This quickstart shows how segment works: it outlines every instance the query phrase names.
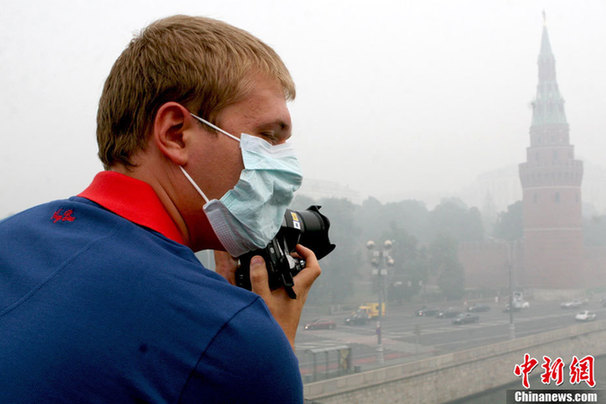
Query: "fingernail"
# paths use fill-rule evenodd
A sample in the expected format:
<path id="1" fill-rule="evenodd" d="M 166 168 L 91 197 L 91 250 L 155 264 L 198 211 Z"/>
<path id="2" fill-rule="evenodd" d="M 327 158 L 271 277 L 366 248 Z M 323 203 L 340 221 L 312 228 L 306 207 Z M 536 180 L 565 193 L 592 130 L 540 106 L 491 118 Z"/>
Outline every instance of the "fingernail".
<path id="1" fill-rule="evenodd" d="M 258 266 L 263 264 L 263 260 L 261 256 L 253 256 L 251 260 L 251 265 Z"/>

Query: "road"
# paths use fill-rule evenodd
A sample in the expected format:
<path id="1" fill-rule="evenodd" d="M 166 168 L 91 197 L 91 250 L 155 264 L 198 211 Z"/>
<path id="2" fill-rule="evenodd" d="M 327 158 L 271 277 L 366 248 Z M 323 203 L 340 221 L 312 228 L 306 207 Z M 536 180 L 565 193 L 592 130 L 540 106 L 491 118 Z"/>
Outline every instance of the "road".
<path id="1" fill-rule="evenodd" d="M 415 308 L 408 306 L 389 306 L 387 314 L 381 323 L 384 364 L 378 362 L 377 345 L 376 320 L 363 325 L 351 326 L 343 324 L 346 314 L 323 316 L 321 318 L 333 319 L 337 325 L 334 330 L 300 330 L 297 336 L 296 350 L 303 376 L 313 374 L 313 356 L 310 349 L 327 348 L 346 345 L 352 348 L 353 365 L 363 370 L 420 359 L 506 340 L 511 337 L 509 313 L 504 313 L 501 306 L 492 303 L 490 311 L 477 313 L 480 318 L 478 323 L 459 325 L 453 325 L 451 319 L 441 319 L 433 317 L 417 317 L 414 312 Z M 558 302 L 531 302 L 531 307 L 513 314 L 516 338 L 564 327 L 575 323 L 574 314 L 582 309 L 594 311 L 599 319 L 606 318 L 606 309 L 596 300 L 588 303 L 583 308 L 570 310 L 561 309 Z M 320 361 L 323 372 L 329 367 L 337 367 L 337 353 L 326 362 L 326 354 L 316 356 L 316 372 Z M 302 324 L 312 319 L 313 314 L 309 314 L 302 319 Z"/>

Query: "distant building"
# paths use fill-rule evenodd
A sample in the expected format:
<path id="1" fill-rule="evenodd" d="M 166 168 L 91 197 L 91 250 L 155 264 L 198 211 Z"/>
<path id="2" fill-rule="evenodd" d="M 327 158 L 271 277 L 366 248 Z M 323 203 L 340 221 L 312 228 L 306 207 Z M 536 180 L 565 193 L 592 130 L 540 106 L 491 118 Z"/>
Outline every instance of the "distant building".
<path id="1" fill-rule="evenodd" d="M 459 197 L 469 206 L 476 206 L 484 213 L 487 198 L 489 198 L 497 213 L 506 211 L 508 206 L 522 199 L 522 190 L 520 184 L 519 174 L 517 165 L 512 165 L 485 172 L 478 176 L 470 185 L 466 187 L 460 192 Z"/>
<path id="2" fill-rule="evenodd" d="M 527 287 L 548 288 L 576 288 L 586 286 L 589 280 L 585 278 L 583 267 L 584 258 L 583 243 L 581 183 L 583 176 L 583 162 L 574 158 L 574 146 L 570 143 L 569 128 L 566 118 L 563 99 L 559 91 L 556 77 L 555 60 L 551 47 L 546 26 L 543 26 L 540 54 L 538 58 L 538 83 L 530 130 L 530 145 L 527 149 L 527 161 L 520 164 L 519 170 L 523 193 L 523 219 L 524 231 L 523 248 L 524 276 L 521 280 Z"/>
<path id="3" fill-rule="evenodd" d="M 522 199 L 522 189 L 519 174 L 519 164 L 511 164 L 511 165 L 482 173 L 469 185 L 460 191 L 458 197 L 468 205 L 477 207 L 485 214 L 486 199 L 490 198 L 497 212 L 506 211 L 508 206 Z M 588 161 L 583 161 L 583 180 L 581 186 L 581 191 L 583 198 L 583 217 L 591 217 L 597 215 L 606 215 L 606 168 L 593 164 Z"/>
<path id="4" fill-rule="evenodd" d="M 459 257 L 465 269 L 467 289 L 480 289 L 507 290 L 511 279 L 513 288 L 524 288 L 537 298 L 562 296 L 606 284 L 606 249 L 598 247 L 588 248 L 583 244 L 582 202 L 583 162 L 574 157 L 574 146 L 570 143 L 569 128 L 564 109 L 564 100 L 559 91 L 556 76 L 555 61 L 546 27 L 544 25 L 538 62 L 538 83 L 530 130 L 530 145 L 527 149 L 526 161 L 519 165 L 519 179 L 521 183 L 523 210 L 523 239 L 511 242 L 493 240 L 483 243 L 466 243 L 459 248 Z M 508 184 L 504 189 L 485 190 L 492 200 L 497 199 L 497 203 L 515 194 L 509 170 L 504 169 L 493 173 L 487 183 L 501 183 Z M 597 190 L 593 197 L 601 195 Z"/>

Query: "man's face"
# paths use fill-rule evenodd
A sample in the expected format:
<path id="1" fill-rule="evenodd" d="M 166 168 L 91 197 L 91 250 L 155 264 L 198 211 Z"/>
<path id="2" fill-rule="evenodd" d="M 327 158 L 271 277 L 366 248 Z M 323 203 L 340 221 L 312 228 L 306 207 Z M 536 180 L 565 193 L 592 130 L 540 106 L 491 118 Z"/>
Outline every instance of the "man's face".
<path id="1" fill-rule="evenodd" d="M 256 75 L 250 92 L 245 98 L 223 109 L 217 116 L 216 122 L 219 127 L 235 136 L 239 137 L 243 133 L 260 137 L 273 144 L 279 144 L 285 142 L 291 135 L 291 120 L 282 88 L 277 80 L 271 80 L 261 75 Z M 244 167 L 238 142 L 221 133 L 207 133 L 211 130 L 206 126 L 200 123 L 200 130 L 208 132 L 197 137 L 193 154 L 191 174 L 209 199 L 219 199 L 238 182 L 241 172 Z"/>

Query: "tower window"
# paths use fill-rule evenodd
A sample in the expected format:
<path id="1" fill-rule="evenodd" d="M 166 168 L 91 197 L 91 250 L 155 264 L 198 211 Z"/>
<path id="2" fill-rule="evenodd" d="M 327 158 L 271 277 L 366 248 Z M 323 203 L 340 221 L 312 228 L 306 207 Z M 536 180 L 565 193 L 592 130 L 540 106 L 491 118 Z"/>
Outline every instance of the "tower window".
<path id="1" fill-rule="evenodd" d="M 554 200 L 557 204 L 558 203 L 560 202 L 560 196 L 559 192 L 556 192 L 554 196 Z"/>

